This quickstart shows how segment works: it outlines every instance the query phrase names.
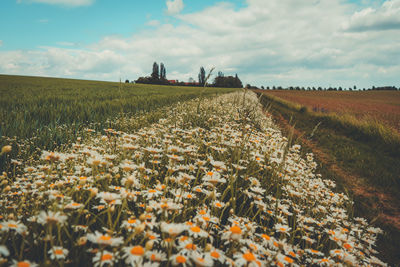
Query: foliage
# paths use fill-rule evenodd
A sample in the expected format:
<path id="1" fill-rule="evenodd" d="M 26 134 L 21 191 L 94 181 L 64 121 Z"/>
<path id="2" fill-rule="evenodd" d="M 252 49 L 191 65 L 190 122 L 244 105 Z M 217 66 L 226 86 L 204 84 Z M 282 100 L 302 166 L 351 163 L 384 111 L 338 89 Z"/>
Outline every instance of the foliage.
<path id="1" fill-rule="evenodd" d="M 159 70 L 159 66 L 155 61 L 153 64 L 153 68 L 152 72 L 151 77 L 153 80 L 159 80 L 160 78 Z"/>
<path id="2" fill-rule="evenodd" d="M 166 69 L 163 63 L 161 63 L 160 66 L 160 80 L 166 80 Z"/>
<path id="3" fill-rule="evenodd" d="M 204 67 L 202 67 L 201 66 L 200 71 L 198 75 L 199 84 L 200 86 L 204 86 L 205 85 L 206 73 Z"/>

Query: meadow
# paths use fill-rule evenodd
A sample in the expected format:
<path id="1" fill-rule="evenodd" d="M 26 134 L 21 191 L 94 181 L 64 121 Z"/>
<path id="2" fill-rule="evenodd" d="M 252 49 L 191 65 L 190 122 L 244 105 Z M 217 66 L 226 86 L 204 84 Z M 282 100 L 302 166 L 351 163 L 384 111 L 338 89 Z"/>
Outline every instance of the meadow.
<path id="1" fill-rule="evenodd" d="M 207 91 L 202 92 L 201 88 L 195 87 L 161 86 L 78 80 L 53 78 L 32 77 L 0 75 L 0 146 L 12 145 L 14 149 L 10 156 L 15 160 L 35 158 L 40 149 L 53 149 L 62 145 L 68 144 L 70 140 L 75 139 L 84 133 L 83 129 L 89 127 L 95 130 L 111 127 L 117 119 L 126 116 L 135 116 L 146 113 L 146 119 L 138 120 L 131 128 L 157 121 L 171 104 L 199 97 L 207 97 L 234 91 L 236 89 L 218 88 L 208 88 Z M 5 158 L 0 158 L 0 171 L 6 170 Z"/>
<path id="2" fill-rule="evenodd" d="M 130 125 L 142 120 L 147 121 L 146 114 L 121 117 L 114 122 L 115 129 L 85 129 L 85 135 L 69 140 L 70 146 L 63 146 L 51 151 L 41 150 L 39 159 L 34 162 L 21 162 L 14 173 L 6 173 L 1 176 L 0 216 L 0 264 L 15 266 L 213 266 L 302 266 L 306 265 L 371 266 L 387 266 L 379 259 L 375 243 L 382 231 L 363 218 L 355 217 L 351 212 L 353 204 L 346 194 L 338 190 L 334 181 L 322 178 L 316 171 L 317 166 L 312 153 L 302 154 L 301 146 L 293 143 L 290 137 L 285 137 L 264 111 L 255 94 L 247 90 L 206 99 L 200 98 L 170 105 L 156 122 L 129 129 Z M 9 147 L 3 147 L 2 156 L 11 152 Z"/>

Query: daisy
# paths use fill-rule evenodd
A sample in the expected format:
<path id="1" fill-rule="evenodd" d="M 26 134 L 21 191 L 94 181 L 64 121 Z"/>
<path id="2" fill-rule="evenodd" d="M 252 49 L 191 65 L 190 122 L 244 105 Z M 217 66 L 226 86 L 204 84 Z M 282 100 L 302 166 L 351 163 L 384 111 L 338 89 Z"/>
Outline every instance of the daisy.
<path id="1" fill-rule="evenodd" d="M 289 234 L 289 231 L 292 229 L 286 225 L 285 225 L 278 223 L 276 224 L 275 225 L 275 230 L 278 232 L 286 234 Z"/>
<path id="2" fill-rule="evenodd" d="M 217 171 L 221 170 L 226 171 L 227 169 L 225 163 L 221 161 L 217 161 L 211 160 L 210 162 Z"/>
<path id="3" fill-rule="evenodd" d="M 161 225 L 161 231 L 168 234 L 172 237 L 174 237 L 178 235 L 187 229 L 185 225 L 183 224 L 179 224 L 171 223 L 169 224 L 165 222 L 162 222 Z"/>
<path id="4" fill-rule="evenodd" d="M 100 202 L 104 204 L 111 205 L 119 205 L 122 203 L 121 200 L 121 195 L 116 193 L 106 192 L 101 192 L 97 194 L 97 198 L 100 198 Z"/>
<path id="5" fill-rule="evenodd" d="M 239 226 L 235 224 L 230 227 L 229 228 L 229 229 L 224 231 L 221 238 L 224 240 L 233 239 L 231 240 L 236 240 L 236 241 L 240 239 L 242 235 L 242 230 Z"/>
<path id="6" fill-rule="evenodd" d="M 335 264 L 336 263 L 332 260 L 328 258 L 323 258 L 321 259 L 313 259 L 313 264 L 320 266 L 334 266 Z"/>
<path id="7" fill-rule="evenodd" d="M 69 251 L 66 249 L 62 247 L 58 246 L 55 246 L 47 252 L 50 254 L 50 258 L 53 260 L 64 260 L 68 254 Z"/>
<path id="8" fill-rule="evenodd" d="M 101 267 L 105 265 L 113 266 L 116 259 L 113 253 L 106 250 L 102 250 L 104 251 L 98 251 L 94 257 L 93 256 L 92 262 L 94 263 L 94 267 Z"/>
<path id="9" fill-rule="evenodd" d="M 145 256 L 146 258 L 152 262 L 156 262 L 160 263 L 167 260 L 167 256 L 166 253 L 158 251 L 152 250 L 148 251 L 146 251 Z"/>
<path id="10" fill-rule="evenodd" d="M 257 254 L 255 254 L 248 250 L 249 251 L 247 251 L 243 253 L 238 253 L 234 254 L 234 258 L 236 258 L 235 264 L 239 266 L 257 267 L 262 266 L 261 263 L 260 259 L 259 259 Z"/>
<path id="11" fill-rule="evenodd" d="M 185 267 L 189 265 L 191 265 L 189 261 L 189 258 L 182 254 L 177 254 L 170 257 L 170 260 L 174 266 L 181 265 L 179 266 Z"/>
<path id="12" fill-rule="evenodd" d="M 290 257 L 284 255 L 280 253 L 278 253 L 276 257 L 277 265 L 281 264 L 282 265 L 283 263 L 283 266 L 290 265 L 296 265 L 294 264 L 295 260 Z"/>
<path id="13" fill-rule="evenodd" d="M 226 183 L 226 179 L 225 178 L 221 178 L 221 174 L 218 172 L 214 170 L 212 171 L 210 171 L 206 172 L 205 176 L 203 176 L 202 180 L 205 182 L 212 183 L 210 184 L 216 185 L 218 183 Z"/>
<path id="14" fill-rule="evenodd" d="M 320 251 L 313 249 L 305 249 L 305 253 L 306 252 L 312 255 L 313 256 L 321 256 L 323 257 L 324 255 L 325 254 Z"/>
<path id="15" fill-rule="evenodd" d="M 141 224 L 141 221 L 137 219 L 133 218 L 131 219 L 129 219 L 122 222 L 121 227 L 124 228 L 128 229 L 129 231 L 133 231 L 135 228 L 136 227 Z"/>
<path id="16" fill-rule="evenodd" d="M 214 265 L 213 259 L 207 254 L 204 255 L 196 252 L 192 254 L 190 258 L 192 258 L 191 259 L 197 267 L 206 267 L 210 266 L 210 267 Z"/>
<path id="17" fill-rule="evenodd" d="M 198 252 L 199 250 L 198 246 L 196 244 L 195 245 L 191 239 L 187 239 L 179 243 L 179 247 L 182 254 L 186 254 L 184 255 L 190 254 L 194 252 Z"/>
<path id="18" fill-rule="evenodd" d="M 145 250 L 142 246 L 138 245 L 136 246 L 132 246 L 123 248 L 124 254 L 125 252 L 124 256 L 126 264 L 130 264 L 132 266 L 139 266 L 142 264 L 144 256 L 145 256 Z"/>
<path id="19" fill-rule="evenodd" d="M 25 260 L 19 261 L 13 260 L 13 264 L 9 266 L 12 267 L 35 267 L 39 266 L 38 264 L 28 261 L 30 260 Z"/>
<path id="20" fill-rule="evenodd" d="M 222 264 L 225 262 L 226 258 L 226 257 L 223 251 L 215 248 L 213 248 L 205 255 L 209 255 L 209 257 L 213 260 Z"/>
<path id="21" fill-rule="evenodd" d="M 26 233 L 27 229 L 27 227 L 22 223 L 18 221 L 10 220 L 5 222 L 4 222 L 0 224 L 0 229 L 3 231 L 13 230 L 17 232 L 18 234 L 22 234 Z"/>
<path id="22" fill-rule="evenodd" d="M 71 209 L 69 210 L 79 209 L 83 207 L 84 207 L 84 205 L 80 203 L 72 202 L 68 204 L 65 207 L 65 209 Z"/>
<path id="23" fill-rule="evenodd" d="M 161 195 L 162 193 L 163 192 L 156 189 L 147 189 L 149 190 L 142 191 L 143 195 L 148 199 L 152 199 Z"/>
<path id="24" fill-rule="evenodd" d="M 123 243 L 123 238 L 121 237 L 117 237 L 115 238 L 110 236 L 110 235 L 99 233 L 101 232 L 96 231 L 95 233 L 91 233 L 87 234 L 87 240 L 88 240 L 93 243 L 101 245 L 112 246 L 117 246 Z"/>
<path id="25" fill-rule="evenodd" d="M 223 202 L 217 201 L 219 200 L 215 200 L 213 203 L 213 206 L 219 209 L 225 207 L 226 204 Z"/>

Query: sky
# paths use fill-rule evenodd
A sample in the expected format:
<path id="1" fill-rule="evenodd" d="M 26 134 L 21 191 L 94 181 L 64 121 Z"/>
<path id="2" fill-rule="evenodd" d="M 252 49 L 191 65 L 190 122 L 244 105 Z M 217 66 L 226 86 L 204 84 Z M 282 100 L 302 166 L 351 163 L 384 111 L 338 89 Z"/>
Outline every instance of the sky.
<path id="1" fill-rule="evenodd" d="M 215 66 L 215 74 L 220 70 L 226 75 L 238 74 L 244 84 L 248 83 L 259 86 L 324 86 L 368 88 L 374 86 L 400 86 L 400 0 L 237 0 L 231 1 L 200 0 L 0 0 L 0 74 L 43 76 L 112 81 L 131 80 L 150 75 L 153 62 L 165 63 L 168 78 L 186 81 L 190 78 L 197 79 L 200 67 L 204 66 L 207 71 Z"/>

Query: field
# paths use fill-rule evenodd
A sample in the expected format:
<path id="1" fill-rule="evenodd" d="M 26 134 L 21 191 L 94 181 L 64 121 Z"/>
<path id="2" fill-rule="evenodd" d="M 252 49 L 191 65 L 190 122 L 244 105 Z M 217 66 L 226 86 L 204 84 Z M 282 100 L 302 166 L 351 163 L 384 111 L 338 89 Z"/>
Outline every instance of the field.
<path id="1" fill-rule="evenodd" d="M 374 120 L 378 121 L 400 132 L 400 93 L 396 91 L 299 91 L 277 90 L 272 90 L 267 93 L 282 99 L 308 107 L 310 110 L 331 113 L 333 112 L 342 115 L 350 114 L 358 119 L 369 121 Z"/>
<path id="2" fill-rule="evenodd" d="M 81 95 L 78 87 L 90 85 L 86 82 L 76 80 L 74 102 L 83 111 L 87 105 L 92 120 L 82 121 L 66 116 L 65 126 L 58 133 L 63 141 L 52 149 L 35 146 L 33 138 L 41 134 L 41 130 L 26 139 L 3 139 L 12 143 L 3 146 L 0 155 L 4 161 L 6 170 L 0 177 L 0 265 L 11 266 L 270 266 L 308 266 L 312 265 L 367 266 L 386 266 L 381 259 L 381 247 L 376 242 L 383 232 L 366 219 L 354 216 L 352 199 L 335 182 L 319 174 L 313 155 L 294 142 L 293 135 L 285 137 L 263 108 L 256 95 L 252 91 L 208 88 L 193 88 L 192 95 L 198 98 L 177 102 L 182 97 L 186 97 L 184 89 L 161 87 L 141 87 L 123 88 L 128 92 L 145 88 L 160 95 L 145 96 L 136 100 L 139 107 L 147 96 L 153 107 L 142 106 L 147 112 L 135 112 L 135 106 L 113 113 L 109 105 L 125 101 L 122 96 L 91 112 L 89 106 L 102 106 L 103 101 L 90 101 L 100 95 L 95 84 Z M 39 114 L 63 111 L 55 99 L 52 105 L 39 105 L 27 98 L 9 98 L 11 108 L 29 101 L 24 111 L 29 114 L 29 106 Z M 13 153 L 25 146 L 33 147 L 38 156 L 16 159 Z M 18 121 L 14 124 L 24 129 L 31 121 Z M 163 89 L 175 92 L 171 99 L 161 93 Z M 79 125 L 75 135 L 69 133 L 69 125 Z M 59 99 L 64 99 L 63 86 L 56 90 Z M 111 86 L 118 90 L 117 84 L 103 84 L 104 88 Z M 11 92 L 4 90 L 3 94 L 10 96 Z M 36 81 L 37 89 L 43 81 Z M 47 90 L 40 94 L 45 98 Z"/>
<path id="3" fill-rule="evenodd" d="M 206 97 L 234 91 L 234 89 L 210 88 L 203 92 L 201 88 L 168 86 L 138 85 L 119 83 L 48 78 L 0 75 L 0 137 L 0 146 L 11 144 L 16 148 L 11 156 L 15 159 L 26 159 L 37 152 L 37 148 L 50 150 L 62 145 L 68 144 L 71 139 L 75 139 L 81 135 L 84 128 L 88 127 L 98 130 L 110 127 L 118 120 L 126 116 L 132 116 L 153 111 L 147 117 L 128 126 L 132 129 L 151 122 L 156 122 L 159 118 L 171 104 L 201 96 Z M 0 159 L 0 170 L 4 170 L 4 159 Z"/>
<path id="4" fill-rule="evenodd" d="M 317 171 L 325 177 L 334 179 L 342 190 L 348 192 L 355 202 L 354 211 L 355 215 L 369 218 L 385 229 L 386 234 L 379 243 L 385 257 L 395 265 L 399 265 L 398 243 L 400 239 L 400 167 L 398 163 L 400 159 L 400 142 L 399 133 L 392 127 L 399 123 L 392 114 L 382 114 L 384 110 L 395 109 L 398 98 L 399 92 L 328 92 L 276 91 L 267 91 L 259 90 L 260 100 L 286 135 L 293 136 L 294 142 L 302 144 L 305 150 L 314 153 L 318 164 Z M 375 120 L 370 117 L 360 119 L 361 113 L 359 109 L 371 110 L 384 99 L 388 99 L 387 104 L 382 104 L 383 108 L 375 112 Z M 383 117 L 391 118 L 391 127 L 376 120 Z M 359 108 L 352 111 L 354 107 L 350 104 L 352 100 Z M 365 99 L 365 103 L 361 105 L 362 101 L 356 99 Z M 344 107 L 338 110 L 339 106 Z"/>

